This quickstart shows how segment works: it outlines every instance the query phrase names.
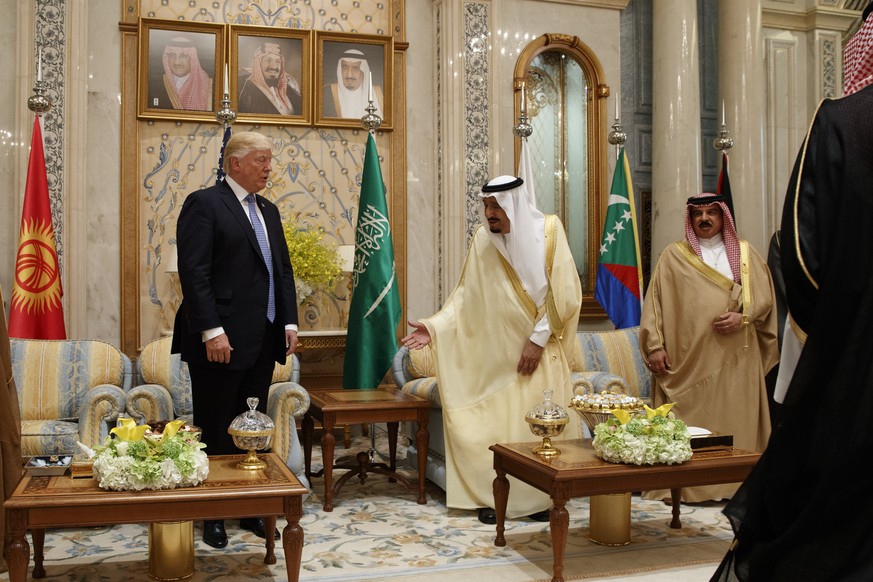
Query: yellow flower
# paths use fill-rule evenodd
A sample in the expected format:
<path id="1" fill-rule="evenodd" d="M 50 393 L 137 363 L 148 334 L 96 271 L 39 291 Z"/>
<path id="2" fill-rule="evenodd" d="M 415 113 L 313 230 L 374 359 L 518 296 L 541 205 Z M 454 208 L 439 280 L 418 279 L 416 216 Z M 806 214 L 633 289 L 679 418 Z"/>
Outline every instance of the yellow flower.
<path id="1" fill-rule="evenodd" d="M 660 406 L 656 409 L 653 409 L 646 405 L 644 405 L 647 417 L 650 420 L 656 416 L 661 416 L 666 417 L 675 403 L 667 403 Z"/>
<path id="2" fill-rule="evenodd" d="M 147 425 L 141 425 L 137 426 L 136 421 L 130 418 L 119 418 L 121 426 L 112 428 L 110 431 L 111 434 L 115 434 L 120 440 L 127 441 L 137 441 L 142 440 L 145 432 L 151 428 Z"/>
<path id="3" fill-rule="evenodd" d="M 166 424 L 162 433 L 163 437 L 167 439 L 171 438 L 177 433 L 179 428 L 185 424 L 185 421 L 177 419 L 169 422 Z"/>
<path id="4" fill-rule="evenodd" d="M 326 291 L 332 289 L 342 272 L 342 260 L 335 244 L 323 242 L 325 234 L 323 229 L 304 230 L 299 228 L 296 220 L 292 219 L 283 225 L 284 234 L 288 248 L 295 279 L 304 282 L 315 291 Z"/>

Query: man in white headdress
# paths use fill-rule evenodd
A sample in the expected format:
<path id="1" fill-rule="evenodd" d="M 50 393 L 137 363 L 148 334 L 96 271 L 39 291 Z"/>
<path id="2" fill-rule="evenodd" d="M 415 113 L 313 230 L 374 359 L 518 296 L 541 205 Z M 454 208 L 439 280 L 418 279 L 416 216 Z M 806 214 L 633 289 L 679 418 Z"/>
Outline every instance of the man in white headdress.
<path id="1" fill-rule="evenodd" d="M 165 109 L 179 109 L 201 111 L 208 111 L 212 109 L 213 97 L 213 82 L 201 65 L 197 49 L 190 39 L 183 37 L 173 37 L 163 49 L 160 69 L 153 72 L 150 78 L 148 103 L 149 107 Z"/>
<path id="2" fill-rule="evenodd" d="M 302 99 L 299 82 L 286 69 L 286 59 L 277 43 L 265 42 L 255 51 L 251 68 L 246 70 L 239 82 L 238 111 L 245 113 L 258 113 L 288 115 L 300 115 L 302 111 Z"/>
<path id="3" fill-rule="evenodd" d="M 323 111 L 325 117 L 358 118 L 366 116 L 366 108 L 369 103 L 369 95 L 371 79 L 371 70 L 363 52 L 356 49 L 349 49 L 344 52 L 337 63 L 337 83 L 329 84 L 324 94 Z M 383 116 L 381 103 L 383 99 L 381 87 L 372 85 L 373 98 L 376 115 Z"/>
<path id="4" fill-rule="evenodd" d="M 495 523 L 491 444 L 530 440 L 531 434 L 524 415 L 544 401 L 544 390 L 551 390 L 553 402 L 565 404 L 571 400 L 570 368 L 582 296 L 579 278 L 563 227 L 557 216 L 541 214 L 531 203 L 522 179 L 505 175 L 487 182 L 480 195 L 483 224 L 474 234 L 459 282 L 440 312 L 419 322 L 408 322 L 415 330 L 401 340 L 411 350 L 433 343 L 445 430 L 447 507 L 478 510 L 482 523 Z M 512 478 L 506 517 L 528 516 L 547 522 L 550 497 Z M 579 423 L 570 423 L 561 438 L 580 438 Z"/>

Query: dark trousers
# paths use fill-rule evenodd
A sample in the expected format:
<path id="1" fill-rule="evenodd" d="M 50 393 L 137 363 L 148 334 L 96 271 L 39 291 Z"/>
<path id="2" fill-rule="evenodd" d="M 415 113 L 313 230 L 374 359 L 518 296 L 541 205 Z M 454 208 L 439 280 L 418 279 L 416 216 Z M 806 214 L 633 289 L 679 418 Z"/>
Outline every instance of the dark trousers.
<path id="1" fill-rule="evenodd" d="M 201 440 L 208 446 L 204 451 L 209 455 L 232 454 L 242 454 L 241 450 L 234 445 L 232 437 L 227 431 L 234 418 L 249 409 L 246 400 L 250 397 L 256 397 L 260 400 L 257 409 L 261 412 L 266 413 L 268 393 L 275 365 L 273 347 L 270 343 L 275 337 L 271 332 L 271 324 L 266 322 L 264 338 L 258 358 L 252 366 L 246 369 L 230 369 L 225 365 L 189 365 L 192 388 L 193 412 L 193 423 L 202 429 Z M 231 362 L 234 355 L 231 351 Z"/>

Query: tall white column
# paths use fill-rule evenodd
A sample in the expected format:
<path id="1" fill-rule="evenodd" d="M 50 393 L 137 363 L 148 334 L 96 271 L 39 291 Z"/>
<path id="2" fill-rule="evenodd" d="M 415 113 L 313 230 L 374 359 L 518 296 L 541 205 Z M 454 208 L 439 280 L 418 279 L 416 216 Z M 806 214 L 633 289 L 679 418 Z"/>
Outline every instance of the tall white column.
<path id="1" fill-rule="evenodd" d="M 760 0 L 719 0 L 719 54 L 719 101 L 725 104 L 725 120 L 734 140 L 734 147 L 728 152 L 730 157 L 730 179 L 739 236 L 748 240 L 760 252 L 765 253 L 775 218 L 769 215 L 772 211 L 771 199 L 778 193 L 766 191 L 764 163 L 765 159 L 766 91 Z"/>
<path id="2" fill-rule="evenodd" d="M 653 5 L 653 159 L 652 192 L 653 199 L 652 258 L 653 263 L 668 244 L 683 237 L 685 205 L 686 198 L 701 192 L 701 146 L 698 34 L 696 0 L 657 0 Z"/>

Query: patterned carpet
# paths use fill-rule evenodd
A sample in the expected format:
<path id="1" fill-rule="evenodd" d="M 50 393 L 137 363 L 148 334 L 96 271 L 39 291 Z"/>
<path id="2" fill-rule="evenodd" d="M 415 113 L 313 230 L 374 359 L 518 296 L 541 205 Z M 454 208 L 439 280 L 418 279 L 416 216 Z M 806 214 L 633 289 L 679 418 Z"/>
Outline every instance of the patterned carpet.
<path id="1" fill-rule="evenodd" d="M 465 580 L 471 577 L 504 582 L 551 579 L 552 555 L 548 524 L 524 520 L 507 521 L 507 547 L 494 547 L 494 526 L 481 525 L 474 512 L 446 509 L 444 492 L 429 485 L 427 505 L 418 505 L 412 492 L 375 474 L 362 485 L 355 477 L 349 480 L 334 501 L 334 512 L 326 513 L 321 510 L 322 480 L 315 479 L 314 490 L 304 503 L 303 525 L 305 541 L 300 579 L 329 581 L 387 580 Z M 719 504 L 682 506 L 683 530 L 669 529 L 670 508 L 659 502 L 645 501 L 633 496 L 631 544 L 621 547 L 600 546 L 587 540 L 588 499 L 574 499 L 567 507 L 570 513 L 570 534 L 566 549 L 564 575 L 566 580 L 617 577 L 662 569 L 715 563 L 724 555 L 732 536 Z M 148 580 L 148 533 L 145 525 L 123 525 L 103 528 L 46 531 L 45 546 L 47 581 L 84 581 Z M 195 524 L 195 573 L 191 581 L 286 580 L 281 546 L 277 544 L 277 565 L 264 565 L 262 541 L 228 521 L 229 547 L 219 551 L 202 544 L 200 524 Z M 369 449 L 369 439 L 354 439 L 352 451 Z M 320 462 L 313 450 L 314 470 Z M 0 580 L 8 580 L 8 574 L 0 574 Z"/>

